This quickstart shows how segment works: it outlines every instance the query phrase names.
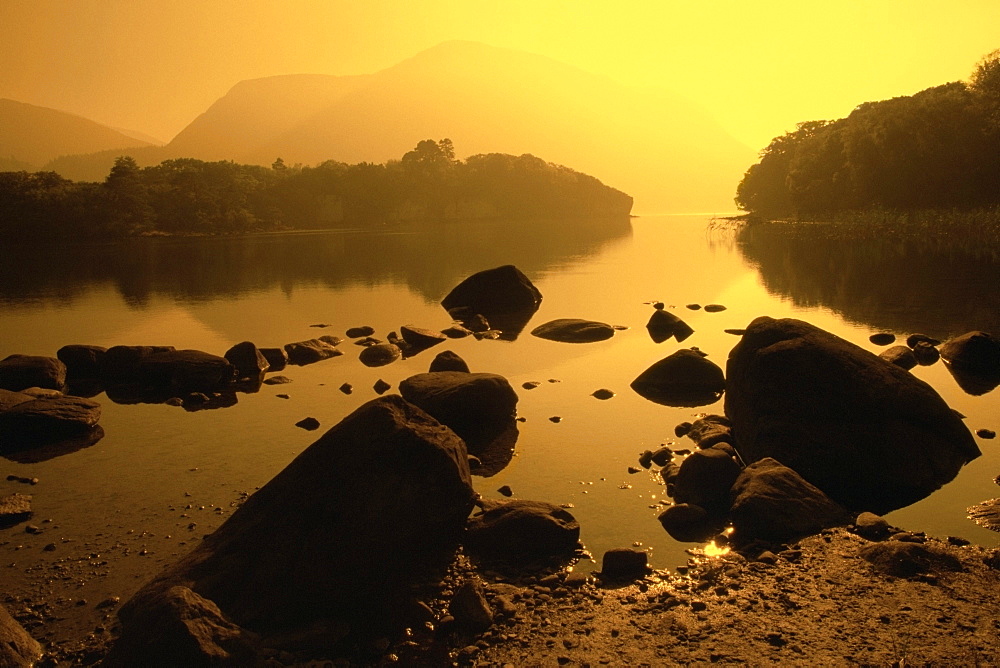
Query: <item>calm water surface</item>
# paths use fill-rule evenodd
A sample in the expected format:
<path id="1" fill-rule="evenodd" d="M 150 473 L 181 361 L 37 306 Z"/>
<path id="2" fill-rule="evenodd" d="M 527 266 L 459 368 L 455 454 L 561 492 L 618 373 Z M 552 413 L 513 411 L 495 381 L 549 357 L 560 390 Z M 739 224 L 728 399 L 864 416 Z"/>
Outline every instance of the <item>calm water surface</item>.
<path id="1" fill-rule="evenodd" d="M 628 384 L 649 365 L 675 351 L 681 343 L 652 343 L 644 328 L 654 300 L 663 300 L 696 331 L 682 346 L 697 346 L 722 367 L 737 338 L 722 330 L 745 327 L 756 315 L 801 318 L 876 352 L 867 335 L 880 329 L 904 336 L 917 331 L 941 338 L 975 329 L 1000 331 L 996 259 L 891 242 L 861 246 L 813 237 L 710 230 L 705 216 L 668 216 L 603 223 L 445 225 L 422 231 L 331 232 L 228 239 L 151 239 L 91 248 L 55 257 L 0 249 L 0 357 L 13 353 L 53 355 L 64 343 L 170 345 L 221 354 L 240 340 L 270 347 L 370 324 L 380 337 L 407 324 L 440 330 L 451 323 L 438 301 L 467 274 L 512 262 L 529 276 L 545 297 L 538 312 L 516 341 L 455 340 L 384 368 L 366 368 L 357 359 L 359 347 L 343 342 L 344 356 L 281 372 L 294 382 L 242 395 L 234 407 L 190 413 L 167 405 L 118 405 L 102 394 L 104 438 L 95 445 L 35 463 L 0 458 L 0 473 L 40 478 L 32 489 L 37 518 L 52 518 L 63 534 L 80 536 L 135 530 L 175 541 L 163 558 L 185 550 L 183 537 L 216 527 L 239 492 L 263 485 L 319 435 L 292 426 L 306 416 L 316 417 L 324 430 L 376 395 L 371 386 L 380 378 L 396 387 L 403 378 L 425 371 L 436 352 L 449 348 L 467 360 L 472 370 L 499 373 L 511 380 L 519 395 L 520 435 L 512 463 L 494 477 L 474 479 L 484 497 L 501 498 L 496 489 L 508 484 L 518 497 L 572 505 L 585 544 L 598 560 L 607 548 L 639 545 L 649 550 L 654 567 L 683 564 L 689 544 L 674 543 L 657 523 L 665 488 L 650 472 L 628 473 L 642 451 L 675 442 L 673 427 L 702 413 L 722 412 L 722 402 L 696 409 L 659 406 L 632 393 Z M 999 495 L 993 480 L 1000 472 L 997 442 L 979 440 L 984 455 L 966 467 L 954 482 L 922 501 L 888 516 L 897 526 L 997 545 L 999 536 L 966 520 L 966 507 Z M 971 429 L 1000 427 L 1000 390 L 977 398 L 963 392 L 941 363 L 913 370 L 966 416 Z M 587 318 L 629 327 L 606 342 L 576 345 L 540 340 L 526 333 L 538 323 L 565 317 Z M 690 303 L 727 305 L 719 314 L 684 308 Z M 618 393 L 605 402 L 589 395 L 601 387 Z M 0 479 L 0 495 L 26 489 Z M 356 388 L 349 396 L 337 389 L 346 382 Z M 521 389 L 525 381 L 542 382 L 535 390 Z"/>

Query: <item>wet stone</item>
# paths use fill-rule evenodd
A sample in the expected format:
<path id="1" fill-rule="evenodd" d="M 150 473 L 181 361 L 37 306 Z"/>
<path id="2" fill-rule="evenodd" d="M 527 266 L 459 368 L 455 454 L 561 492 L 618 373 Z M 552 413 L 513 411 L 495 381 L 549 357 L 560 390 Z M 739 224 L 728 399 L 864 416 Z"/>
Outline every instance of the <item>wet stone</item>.
<path id="1" fill-rule="evenodd" d="M 307 417 L 294 424 L 296 425 L 294 426 L 304 429 L 308 431 L 312 431 L 318 429 L 320 425 L 319 421 L 312 417 Z"/>

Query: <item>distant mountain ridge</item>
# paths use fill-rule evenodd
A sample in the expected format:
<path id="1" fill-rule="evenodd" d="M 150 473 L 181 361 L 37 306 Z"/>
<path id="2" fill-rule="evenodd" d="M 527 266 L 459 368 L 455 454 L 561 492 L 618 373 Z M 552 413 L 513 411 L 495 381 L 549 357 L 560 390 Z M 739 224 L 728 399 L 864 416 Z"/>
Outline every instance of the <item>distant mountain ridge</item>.
<path id="1" fill-rule="evenodd" d="M 149 146 L 150 142 L 138 139 L 120 131 L 73 114 L 9 99 L 1 98 L 0 103 L 0 170 L 38 170 L 59 156 L 107 150 L 118 150 Z"/>
<path id="2" fill-rule="evenodd" d="M 452 41 L 441 44 L 374 74 L 351 76 L 315 75 L 284 75 L 240 82 L 163 147 L 148 147 L 129 153 L 143 166 L 171 158 L 189 157 L 269 165 L 279 156 L 288 164 L 315 164 L 327 160 L 380 163 L 397 157 L 423 139 L 451 138 L 460 156 L 487 153 L 532 154 L 595 176 L 607 184 L 634 195 L 639 212 L 732 210 L 734 186 L 756 153 L 735 140 L 699 106 L 666 92 L 637 90 L 543 56 L 471 42 Z M 118 153 L 107 151 L 95 156 L 73 156 L 52 162 L 48 167 L 71 179 L 102 180 Z"/>

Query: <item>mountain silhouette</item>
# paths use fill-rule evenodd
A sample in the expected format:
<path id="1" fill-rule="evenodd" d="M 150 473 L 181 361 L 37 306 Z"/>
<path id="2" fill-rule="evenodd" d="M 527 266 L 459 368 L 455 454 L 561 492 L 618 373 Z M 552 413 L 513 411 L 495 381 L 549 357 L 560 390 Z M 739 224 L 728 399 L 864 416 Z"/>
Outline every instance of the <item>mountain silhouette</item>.
<path id="1" fill-rule="evenodd" d="M 4 98 L 0 100 L 0 128 L 4 128 L 0 136 L 0 170 L 37 170 L 58 156 L 148 146 L 149 142 L 137 139 L 122 132 L 73 114 Z"/>
<path id="2" fill-rule="evenodd" d="M 688 100 L 664 91 L 639 90 L 543 56 L 471 42 L 451 40 L 377 73 L 357 76 L 287 75 L 240 82 L 183 130 L 167 146 L 147 148 L 132 154 L 140 164 L 154 164 L 166 158 L 188 157 L 269 165 L 280 156 L 286 164 L 314 164 L 331 159 L 347 163 L 388 161 L 399 158 L 423 139 L 451 138 L 460 157 L 481 153 L 529 153 L 591 175 L 634 196 L 638 212 L 732 210 L 734 188 L 755 152 L 730 137 L 706 111 Z M 103 178 L 116 156 L 108 152 L 82 161 L 78 156 L 51 165 L 69 178 Z"/>

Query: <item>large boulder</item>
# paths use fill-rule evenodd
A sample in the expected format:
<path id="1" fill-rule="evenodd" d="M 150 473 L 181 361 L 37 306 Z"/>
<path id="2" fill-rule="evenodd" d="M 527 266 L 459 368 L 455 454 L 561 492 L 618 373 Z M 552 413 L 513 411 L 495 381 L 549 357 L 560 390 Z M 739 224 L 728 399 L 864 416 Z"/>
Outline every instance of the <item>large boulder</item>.
<path id="1" fill-rule="evenodd" d="M 468 552 L 482 560 L 520 566 L 555 558 L 567 558 L 573 555 L 578 546 L 580 527 L 573 515 L 563 508 L 544 502 L 524 500 L 483 502 L 483 513 L 469 517 L 464 543 Z"/>
<path id="2" fill-rule="evenodd" d="M 147 599 L 142 606 L 124 607 L 119 614 L 122 624 L 121 638 L 114 645 L 102 665 L 108 668 L 138 666 L 169 668 L 180 666 L 194 668 L 255 666 L 262 663 L 260 641 L 257 635 L 231 622 L 213 602 L 206 599 L 184 586 L 174 586 Z"/>
<path id="3" fill-rule="evenodd" d="M 9 613 L 4 606 L 0 604 L 0 666 L 7 668 L 32 668 L 41 657 L 43 652 L 41 645 L 33 638 L 27 632 Z"/>
<path id="4" fill-rule="evenodd" d="M 464 440 L 470 453 L 476 454 L 509 429 L 514 420 L 518 397 L 506 378 L 496 374 L 453 371 L 420 373 L 402 381 L 399 385 L 400 392 L 406 400 L 416 405 L 450 428 Z"/>
<path id="5" fill-rule="evenodd" d="M 182 392 L 212 392 L 226 387 L 236 379 L 236 372 L 232 364 L 226 358 L 197 350 L 170 350 L 151 354 L 143 358 L 139 364 L 139 383 L 145 386 L 170 388 Z"/>
<path id="6" fill-rule="evenodd" d="M 91 345 L 72 344 L 61 347 L 56 354 L 58 359 L 66 365 L 68 378 L 74 379 L 98 379 L 101 375 L 102 360 L 107 351 L 106 347 Z"/>
<path id="7" fill-rule="evenodd" d="M 513 265 L 505 265 L 492 269 L 481 271 L 466 278 L 447 294 L 440 304 L 455 318 L 463 322 L 474 320 L 476 315 L 484 316 L 494 328 L 502 331 L 504 338 L 514 339 L 538 308 L 543 296 L 526 276 Z"/>
<path id="8" fill-rule="evenodd" d="M 550 321 L 540 325 L 531 331 L 532 335 L 541 338 L 560 342 L 573 343 L 584 343 L 600 341 L 611 338 L 614 334 L 614 327 L 608 324 L 600 322 L 580 319 L 565 318 Z"/>
<path id="9" fill-rule="evenodd" d="M 678 407 L 693 407 L 711 404 L 719 399 L 726 387 L 725 378 L 722 369 L 705 357 L 701 352 L 690 349 L 681 349 L 652 365 L 637 377 L 631 384 L 631 388 L 640 395 L 656 403 Z"/>
<path id="10" fill-rule="evenodd" d="M 730 517 L 738 542 L 747 542 L 757 539 L 772 541 L 788 540 L 816 533 L 823 529 L 848 524 L 852 518 L 851 514 L 830 499 L 819 489 L 807 482 L 793 470 L 770 458 L 765 458 L 746 467 L 735 480 L 731 490 Z"/>
<path id="11" fill-rule="evenodd" d="M 762 317 L 753 321 L 728 358 L 725 412 L 732 422 L 735 446 L 745 463 L 771 457 L 790 467 L 837 502 L 855 511 L 869 510 L 880 514 L 919 500 L 953 478 L 962 466 L 981 454 L 969 430 L 931 387 L 903 369 L 849 342 L 800 320 Z"/>
<path id="12" fill-rule="evenodd" d="M 402 607 L 398 597 L 407 595 L 408 583 L 426 568 L 447 563 L 450 548 L 461 532 L 473 502 L 465 445 L 452 431 L 397 395 L 387 395 L 366 403 L 328 431 L 241 506 L 218 530 L 207 536 L 193 551 L 154 579 L 121 609 L 122 619 L 137 619 L 175 586 L 184 586 L 216 604 L 224 616 L 234 623 L 266 636 L 277 629 L 301 628 L 320 620 L 341 620 L 362 625 L 373 619 L 388 620 Z"/>
<path id="13" fill-rule="evenodd" d="M 18 355 L 11 355 L 0 361 L 0 388 L 15 392 L 32 387 L 60 390 L 64 388 L 66 383 L 67 369 L 65 364 L 57 358 L 41 356 Z"/>

